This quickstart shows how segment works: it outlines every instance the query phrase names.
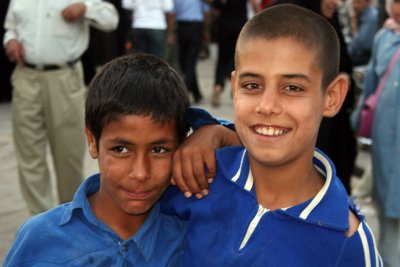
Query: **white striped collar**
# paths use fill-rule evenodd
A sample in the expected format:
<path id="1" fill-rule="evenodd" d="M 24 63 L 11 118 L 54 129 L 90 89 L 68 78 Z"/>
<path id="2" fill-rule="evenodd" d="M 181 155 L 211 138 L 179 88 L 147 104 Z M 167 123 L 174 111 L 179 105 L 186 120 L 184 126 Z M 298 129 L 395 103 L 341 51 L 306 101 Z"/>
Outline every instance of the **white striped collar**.
<path id="1" fill-rule="evenodd" d="M 336 175 L 335 169 L 329 158 L 316 148 L 314 152 L 313 162 L 315 167 L 325 178 L 325 183 L 319 192 L 310 200 L 286 209 L 279 209 L 289 215 L 297 217 L 305 221 L 339 229 L 348 229 L 348 214 L 349 208 L 348 199 L 346 191 Z M 231 156 L 223 157 L 222 165 L 225 165 L 224 169 L 229 169 L 232 174 L 230 180 L 236 184 L 241 188 L 248 191 L 256 197 L 254 187 L 254 183 L 249 164 L 247 149 L 234 149 L 234 153 L 230 152 Z M 239 166 L 233 171 L 232 166 Z"/>

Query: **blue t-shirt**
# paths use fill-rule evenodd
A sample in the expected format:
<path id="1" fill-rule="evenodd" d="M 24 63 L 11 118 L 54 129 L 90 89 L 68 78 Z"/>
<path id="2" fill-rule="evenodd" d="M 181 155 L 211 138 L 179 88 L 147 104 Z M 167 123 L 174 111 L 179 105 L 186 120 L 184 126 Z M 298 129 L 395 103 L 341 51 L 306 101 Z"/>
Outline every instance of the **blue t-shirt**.
<path id="1" fill-rule="evenodd" d="M 200 22 L 204 21 L 204 14 L 205 12 L 209 12 L 210 8 L 209 4 L 202 0 L 174 0 L 174 6 L 173 13 L 175 13 L 176 19 L 178 21 L 187 21 Z"/>
<path id="2" fill-rule="evenodd" d="M 99 190 L 100 179 L 98 173 L 85 180 L 76 193 L 72 202 L 64 204 L 46 212 L 33 217 L 23 224 L 18 231 L 17 236 L 5 260 L 4 266 L 30 267 L 35 266 L 45 267 L 50 266 L 150 266 L 158 267 L 165 266 L 181 266 L 186 228 L 186 223 L 176 217 L 162 213 L 158 203 L 154 206 L 142 227 L 129 240 L 123 240 L 106 225 L 96 218 L 86 197 Z"/>
<path id="3" fill-rule="evenodd" d="M 248 152 L 243 147 L 231 147 L 218 150 L 216 155 L 217 159 L 217 175 L 214 182 L 210 186 L 211 194 L 199 200 L 193 197 L 187 200 L 175 187 L 169 188 L 161 201 L 163 210 L 172 214 L 176 214 L 184 219 L 188 219 L 187 246 L 184 253 L 183 266 L 216 267 L 224 266 L 237 267 L 250 266 L 254 267 L 277 266 L 314 267 L 344 266 L 348 267 L 371 266 L 382 266 L 381 260 L 376 248 L 373 236 L 363 217 L 358 212 L 353 203 L 349 202 L 346 191 L 338 178 L 334 167 L 326 155 L 319 151 L 315 151 L 313 161 L 315 167 L 325 178 L 325 184 L 313 198 L 303 203 L 282 209 L 268 210 L 258 203 L 249 164 Z M 349 227 L 349 210 L 353 211 L 361 222 L 356 232 L 350 237 L 345 237 Z"/>

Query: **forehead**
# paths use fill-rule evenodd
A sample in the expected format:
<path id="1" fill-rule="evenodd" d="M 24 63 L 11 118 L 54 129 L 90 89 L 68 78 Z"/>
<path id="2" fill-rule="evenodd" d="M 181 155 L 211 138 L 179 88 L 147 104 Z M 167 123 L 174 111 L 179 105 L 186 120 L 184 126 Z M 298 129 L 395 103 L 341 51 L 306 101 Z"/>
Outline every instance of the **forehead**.
<path id="1" fill-rule="evenodd" d="M 102 138 L 119 136 L 125 138 L 141 140 L 145 143 L 147 139 L 150 142 L 157 139 L 175 139 L 177 135 L 176 125 L 175 121 L 168 121 L 162 122 L 154 120 L 151 116 L 145 115 L 124 115 L 112 120 L 104 126 L 102 133 Z"/>
<path id="2" fill-rule="evenodd" d="M 237 71 L 244 70 L 248 68 L 261 68 L 278 71 L 277 67 L 282 72 L 315 71 L 318 69 L 318 73 L 321 72 L 319 62 L 319 55 L 317 47 L 311 47 L 300 41 L 295 38 L 289 37 L 274 39 L 269 39 L 258 37 L 256 38 L 249 38 L 238 43 L 236 54 L 237 64 L 236 69 Z M 314 77 L 317 73 L 313 73 Z"/>

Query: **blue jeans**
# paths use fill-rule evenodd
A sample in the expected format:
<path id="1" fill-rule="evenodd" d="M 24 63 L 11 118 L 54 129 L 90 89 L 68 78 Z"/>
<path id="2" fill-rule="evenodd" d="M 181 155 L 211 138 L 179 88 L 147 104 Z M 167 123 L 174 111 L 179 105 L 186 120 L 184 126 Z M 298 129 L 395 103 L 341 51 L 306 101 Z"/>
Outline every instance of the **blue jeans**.
<path id="1" fill-rule="evenodd" d="M 165 30 L 147 29 L 137 28 L 133 28 L 133 37 L 132 41 L 133 45 L 133 51 L 136 53 L 140 52 L 152 54 L 160 58 L 164 59 L 165 37 L 166 33 Z"/>

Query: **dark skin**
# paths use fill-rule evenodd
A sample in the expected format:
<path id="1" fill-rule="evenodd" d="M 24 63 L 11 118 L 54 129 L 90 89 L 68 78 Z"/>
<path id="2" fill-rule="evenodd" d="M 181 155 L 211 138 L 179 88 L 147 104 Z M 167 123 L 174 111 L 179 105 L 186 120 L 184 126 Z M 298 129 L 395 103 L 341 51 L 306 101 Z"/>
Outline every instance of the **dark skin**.
<path id="1" fill-rule="evenodd" d="M 208 185 L 212 183 L 216 174 L 216 165 L 215 150 L 220 147 L 242 145 L 236 133 L 228 128 L 220 125 L 208 125 L 202 127 L 191 134 L 179 147 L 174 154 L 173 159 L 173 173 L 172 184 L 177 185 L 182 192 L 187 197 L 191 197 L 193 192 L 197 198 L 201 198 L 209 193 Z M 204 165 L 207 166 L 208 172 L 205 171 Z"/>

